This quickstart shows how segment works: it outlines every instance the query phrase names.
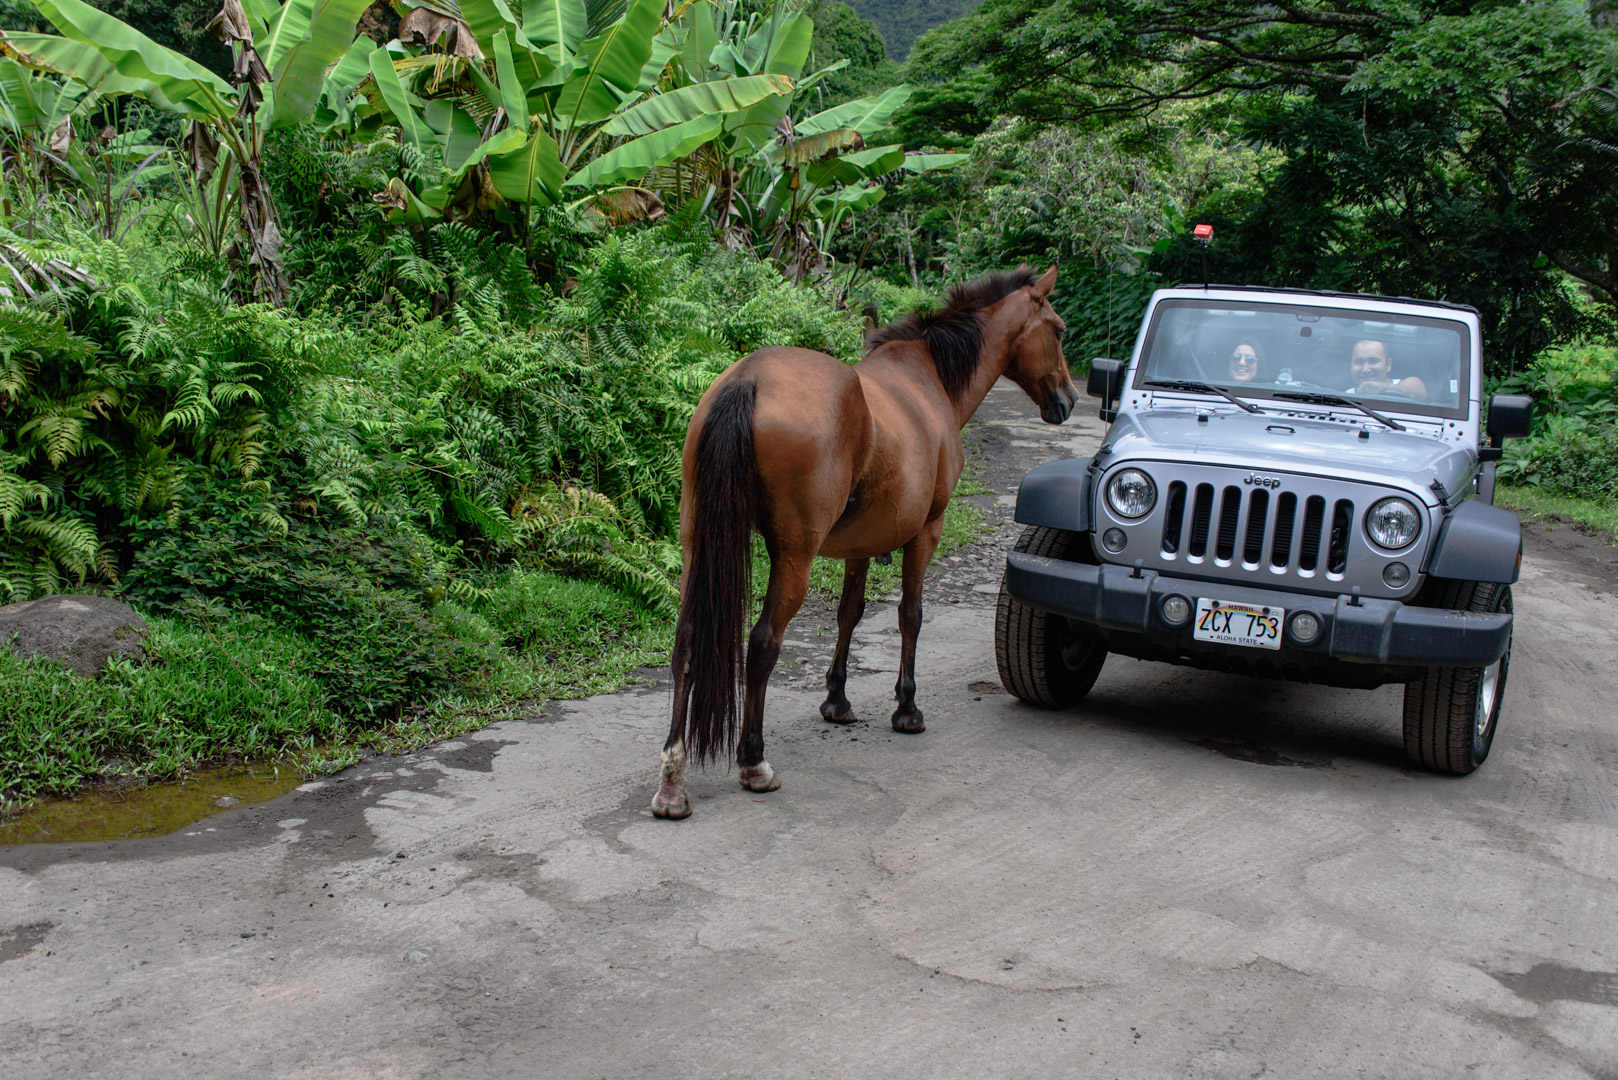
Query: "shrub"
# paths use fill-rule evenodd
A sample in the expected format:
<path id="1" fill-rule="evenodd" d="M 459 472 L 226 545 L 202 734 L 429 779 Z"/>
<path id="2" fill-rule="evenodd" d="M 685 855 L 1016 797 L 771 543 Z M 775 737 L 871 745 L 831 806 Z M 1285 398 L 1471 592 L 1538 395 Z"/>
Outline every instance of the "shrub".
<path id="1" fill-rule="evenodd" d="M 1528 372 L 1499 382 L 1493 389 L 1530 394 L 1534 400 L 1537 430 L 1531 438 L 1509 441 L 1498 474 L 1504 480 L 1519 484 L 1538 485 L 1567 496 L 1598 500 L 1618 500 L 1618 346 L 1587 344 L 1556 347 L 1541 354 Z"/>

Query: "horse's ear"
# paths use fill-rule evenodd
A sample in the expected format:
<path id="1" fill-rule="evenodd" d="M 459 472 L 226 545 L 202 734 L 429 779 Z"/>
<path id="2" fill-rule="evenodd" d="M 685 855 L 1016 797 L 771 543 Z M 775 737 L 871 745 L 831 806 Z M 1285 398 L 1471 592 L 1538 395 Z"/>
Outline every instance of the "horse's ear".
<path id="1" fill-rule="evenodd" d="M 1048 297 L 1053 289 L 1057 278 L 1057 266 L 1053 263 L 1048 270 L 1033 284 L 1034 293 L 1041 298 Z"/>

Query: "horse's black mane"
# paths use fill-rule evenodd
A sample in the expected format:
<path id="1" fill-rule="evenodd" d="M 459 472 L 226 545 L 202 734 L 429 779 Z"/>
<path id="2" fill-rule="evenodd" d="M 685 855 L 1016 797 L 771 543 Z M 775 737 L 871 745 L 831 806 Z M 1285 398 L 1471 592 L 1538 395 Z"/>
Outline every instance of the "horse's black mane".
<path id="1" fill-rule="evenodd" d="M 1038 279 L 1033 270 L 1025 265 L 1015 270 L 996 272 L 975 280 L 950 286 L 943 307 L 919 311 L 868 333 L 865 341 L 867 353 L 891 341 L 923 341 L 927 345 L 945 390 L 954 399 L 968 387 L 979 362 L 984 330 L 983 311 L 1018 289 L 1032 284 Z"/>

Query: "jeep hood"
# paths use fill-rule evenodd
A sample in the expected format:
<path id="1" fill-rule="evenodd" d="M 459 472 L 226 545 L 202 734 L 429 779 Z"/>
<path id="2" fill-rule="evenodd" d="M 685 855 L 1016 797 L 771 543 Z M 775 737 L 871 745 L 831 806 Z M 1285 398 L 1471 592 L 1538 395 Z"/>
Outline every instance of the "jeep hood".
<path id="1" fill-rule="evenodd" d="M 1469 485 L 1475 468 L 1475 449 L 1428 434 L 1390 429 L 1368 420 L 1368 424 L 1277 414 L 1202 410 L 1207 419 L 1199 421 L 1197 409 L 1159 408 L 1119 416 L 1103 443 L 1106 467 L 1127 459 L 1172 460 L 1238 467 L 1259 472 L 1290 472 L 1314 475 L 1332 475 L 1368 483 L 1399 484 L 1419 493 L 1429 505 L 1436 501 L 1430 486 L 1436 479 L 1452 494 Z"/>

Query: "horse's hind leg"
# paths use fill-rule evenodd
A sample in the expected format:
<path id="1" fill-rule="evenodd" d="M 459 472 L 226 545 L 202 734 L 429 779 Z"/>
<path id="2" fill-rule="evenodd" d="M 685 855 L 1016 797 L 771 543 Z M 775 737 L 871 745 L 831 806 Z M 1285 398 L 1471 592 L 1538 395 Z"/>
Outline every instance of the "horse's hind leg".
<path id="1" fill-rule="evenodd" d="M 922 620 L 921 592 L 927 568 L 940 540 L 943 521 L 941 515 L 923 526 L 922 530 L 905 546 L 902 573 L 902 594 L 898 614 L 901 633 L 901 655 L 900 670 L 895 692 L 898 705 L 892 717 L 892 726 L 895 731 L 906 733 L 919 733 L 925 730 L 923 714 L 915 704 L 914 662 L 917 638 Z"/>
<path id="2" fill-rule="evenodd" d="M 834 658 L 826 677 L 828 697 L 819 710 L 824 719 L 832 723 L 847 724 L 857 721 L 845 693 L 847 670 L 847 660 L 852 634 L 864 612 L 867 577 L 870 559 L 846 559 L 842 592 L 837 614 L 839 630 Z"/>
<path id="3" fill-rule="evenodd" d="M 673 660 L 674 705 L 671 729 L 661 756 L 659 789 L 654 797 L 651 808 L 654 816 L 671 819 L 682 819 L 692 814 L 685 783 L 686 757 L 681 735 L 689 702 L 686 694 L 688 647 L 677 647 Z"/>
<path id="4" fill-rule="evenodd" d="M 772 791 L 780 786 L 771 766 L 763 760 L 763 713 L 769 677 L 778 660 L 786 626 L 799 609 L 807 593 L 812 554 L 787 556 L 772 552 L 770 577 L 762 612 L 750 635 L 746 660 L 746 688 L 743 725 L 738 750 L 741 785 L 756 792 Z"/>

